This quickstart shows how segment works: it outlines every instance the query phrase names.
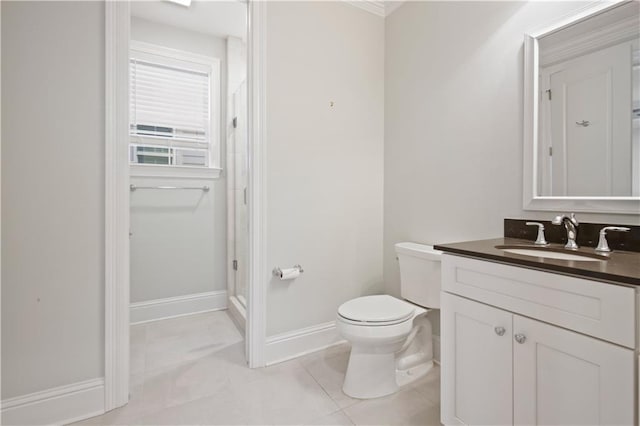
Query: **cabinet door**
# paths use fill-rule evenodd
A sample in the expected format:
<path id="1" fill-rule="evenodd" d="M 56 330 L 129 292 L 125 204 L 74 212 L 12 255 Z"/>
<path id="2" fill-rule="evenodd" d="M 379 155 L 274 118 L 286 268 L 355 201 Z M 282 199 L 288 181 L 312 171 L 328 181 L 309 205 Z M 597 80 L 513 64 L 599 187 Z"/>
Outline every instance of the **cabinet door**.
<path id="1" fill-rule="evenodd" d="M 441 390 L 442 408 L 442 422 L 446 425 L 464 424 L 487 425 L 500 425 L 511 424 L 513 419 L 512 410 L 512 319 L 513 315 L 507 312 L 443 292 L 441 296 L 442 336 L 442 364 L 441 368 L 442 376 Z"/>
<path id="2" fill-rule="evenodd" d="M 631 425 L 634 420 L 634 355 L 632 350 L 530 319 L 514 315 L 513 327 L 514 337 L 514 424 L 521 425 L 592 425 L 604 424 Z"/>

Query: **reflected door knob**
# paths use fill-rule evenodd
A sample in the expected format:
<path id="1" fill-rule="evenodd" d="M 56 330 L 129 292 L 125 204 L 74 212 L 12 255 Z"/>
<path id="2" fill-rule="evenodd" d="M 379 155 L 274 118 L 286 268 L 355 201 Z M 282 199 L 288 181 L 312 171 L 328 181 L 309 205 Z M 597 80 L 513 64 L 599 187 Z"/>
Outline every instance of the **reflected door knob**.
<path id="1" fill-rule="evenodd" d="M 495 327 L 494 329 L 495 333 L 499 336 L 503 336 L 505 334 L 506 330 L 504 327 Z"/>
<path id="2" fill-rule="evenodd" d="M 514 338 L 515 339 L 517 343 L 521 344 L 525 343 L 526 339 L 526 336 L 523 334 L 518 333 L 518 334 L 515 335 Z"/>

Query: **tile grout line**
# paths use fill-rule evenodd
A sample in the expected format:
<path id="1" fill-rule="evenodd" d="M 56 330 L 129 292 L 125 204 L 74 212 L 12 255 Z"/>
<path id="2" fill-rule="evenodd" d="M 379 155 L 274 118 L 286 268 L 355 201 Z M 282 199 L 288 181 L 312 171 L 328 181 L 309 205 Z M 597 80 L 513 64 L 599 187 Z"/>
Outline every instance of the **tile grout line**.
<path id="1" fill-rule="evenodd" d="M 356 425 L 355 421 L 344 411 L 347 408 L 353 407 L 362 403 L 364 401 L 358 401 L 346 407 L 341 407 L 338 403 L 318 381 L 305 364 L 298 360 L 304 369 L 312 378 L 316 383 L 330 399 L 339 409 L 328 414 L 324 417 L 332 415 L 336 413 L 341 412 L 348 418 L 352 425 Z"/>
<path id="2" fill-rule="evenodd" d="M 352 419 L 345 410 L 346 409 L 341 409 L 342 413 L 348 418 L 351 423 L 351 424 L 355 426 L 357 425 L 355 421 L 355 420 Z M 351 406 L 350 407 L 354 406 L 359 403 L 359 402 Z M 349 408 L 348 406 L 347 408 Z"/>
<path id="3" fill-rule="evenodd" d="M 312 373 L 307 367 L 306 365 L 299 360 L 298 361 L 299 363 L 307 373 L 322 390 L 324 393 L 338 408 L 339 409 L 335 411 L 339 411 L 342 409 L 335 400 L 315 377 Z M 336 412 L 332 412 L 331 414 L 335 413 Z"/>
<path id="4" fill-rule="evenodd" d="M 302 366 L 304 370 L 313 380 L 316 384 L 329 399 L 330 401 L 334 403 L 337 408 L 337 410 L 333 411 L 332 412 L 328 414 L 323 416 L 324 417 L 332 415 L 341 410 L 340 406 L 338 404 L 334 399 L 327 391 L 318 381 L 313 374 L 309 370 L 304 363 L 303 364 L 299 358 L 296 362 Z M 311 419 L 314 420 L 316 419 Z"/>

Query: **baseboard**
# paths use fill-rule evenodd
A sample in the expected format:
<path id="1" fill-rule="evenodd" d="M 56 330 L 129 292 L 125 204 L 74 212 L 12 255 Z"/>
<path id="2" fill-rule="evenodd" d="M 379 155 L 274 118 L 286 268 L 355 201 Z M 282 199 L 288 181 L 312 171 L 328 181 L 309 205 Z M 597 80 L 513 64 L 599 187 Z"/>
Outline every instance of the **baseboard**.
<path id="1" fill-rule="evenodd" d="M 246 309 L 241 303 L 236 296 L 229 298 L 228 305 L 228 312 L 232 320 L 237 327 L 244 333 L 246 329 Z"/>
<path id="2" fill-rule="evenodd" d="M 335 323 L 333 321 L 314 326 L 272 336 L 267 338 L 266 345 L 266 364 L 271 365 L 285 361 L 316 351 L 345 342 L 338 334 Z M 433 356 L 436 363 L 440 364 L 440 336 L 433 334 Z"/>
<path id="3" fill-rule="evenodd" d="M 339 335 L 334 321 L 314 326 L 272 336 L 267 338 L 266 343 L 266 364 L 269 365 L 281 362 L 338 344 L 345 342 Z"/>
<path id="4" fill-rule="evenodd" d="M 5 425 L 50 425 L 67 424 L 103 414 L 105 412 L 104 408 L 105 394 L 103 377 L 58 387 L 26 395 L 8 399 L 1 402 L 1 423 Z"/>
<path id="5" fill-rule="evenodd" d="M 133 303 L 130 304 L 130 320 L 131 324 L 138 324 L 147 322 L 193 314 L 225 309 L 227 308 L 227 290 L 201 293 Z"/>

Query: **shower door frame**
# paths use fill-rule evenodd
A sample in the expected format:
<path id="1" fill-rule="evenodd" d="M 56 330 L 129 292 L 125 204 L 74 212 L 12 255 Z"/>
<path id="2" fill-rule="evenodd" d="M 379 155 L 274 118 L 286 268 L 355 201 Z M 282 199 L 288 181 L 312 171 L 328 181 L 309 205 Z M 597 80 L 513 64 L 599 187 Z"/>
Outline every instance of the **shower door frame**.
<path id="1" fill-rule="evenodd" d="M 233 100 L 228 100 L 227 105 L 232 105 L 232 111 L 227 110 L 227 123 L 232 122 L 228 117 L 233 117 L 233 132 L 227 135 L 227 151 L 226 155 L 227 185 L 227 242 L 228 246 L 227 255 L 227 285 L 229 313 L 233 320 L 242 330 L 246 330 L 246 304 L 248 289 L 248 207 L 247 203 L 248 175 L 246 175 L 248 146 L 247 112 L 248 106 L 246 102 L 248 98 L 247 82 L 246 78 L 235 93 L 227 95 Z M 244 116 L 237 122 L 241 124 L 236 128 L 236 119 L 242 115 L 237 106 L 237 95 L 239 90 L 244 95 L 245 101 L 243 106 Z M 238 129 L 244 128 L 244 140 L 240 140 L 244 147 L 245 153 L 238 155 Z M 239 179 L 243 174 L 238 170 L 243 168 L 238 163 L 244 158 L 245 177 L 241 180 L 243 185 L 239 185 Z M 240 210 L 244 211 L 244 221 L 239 221 Z M 241 282 L 244 290 L 239 297 L 238 288 Z M 237 250 L 241 244 L 245 250 Z M 242 187 L 244 194 L 240 195 L 240 187 Z M 245 229 L 241 232 L 239 228 Z"/>
<path id="2" fill-rule="evenodd" d="M 130 33 L 130 5 L 128 0 L 106 0 L 105 5 L 105 235 L 105 314 L 104 343 L 105 347 L 104 374 L 105 412 L 124 405 L 129 401 L 129 290 L 129 191 L 128 135 L 129 131 L 128 72 Z M 247 78 L 248 100 L 248 153 L 249 159 L 247 200 L 248 204 L 249 248 L 247 311 L 245 337 L 248 366 L 252 368 L 265 366 L 266 326 L 266 285 L 270 277 L 266 261 L 266 128 L 265 124 L 266 2 L 258 0 L 248 0 L 248 71 Z"/>

